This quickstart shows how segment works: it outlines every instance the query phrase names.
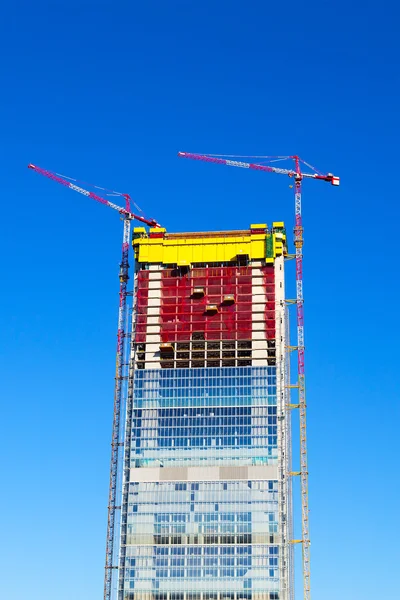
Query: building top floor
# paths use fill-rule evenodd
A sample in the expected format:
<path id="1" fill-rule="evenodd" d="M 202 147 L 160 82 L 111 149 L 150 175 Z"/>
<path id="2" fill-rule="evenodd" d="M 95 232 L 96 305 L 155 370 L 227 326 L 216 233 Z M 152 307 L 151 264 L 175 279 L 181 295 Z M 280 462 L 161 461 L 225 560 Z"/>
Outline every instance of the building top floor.
<path id="1" fill-rule="evenodd" d="M 194 264 L 226 263 L 233 262 L 245 264 L 249 261 L 258 260 L 263 260 L 267 263 L 273 263 L 276 256 L 287 255 L 287 243 L 285 226 L 283 222 L 273 222 L 271 228 L 264 224 L 251 224 L 248 230 L 204 232 L 169 233 L 163 228 L 151 228 L 147 231 L 144 227 L 135 227 L 133 234 L 133 246 L 137 263 L 144 264 L 174 265 L 182 267 Z"/>

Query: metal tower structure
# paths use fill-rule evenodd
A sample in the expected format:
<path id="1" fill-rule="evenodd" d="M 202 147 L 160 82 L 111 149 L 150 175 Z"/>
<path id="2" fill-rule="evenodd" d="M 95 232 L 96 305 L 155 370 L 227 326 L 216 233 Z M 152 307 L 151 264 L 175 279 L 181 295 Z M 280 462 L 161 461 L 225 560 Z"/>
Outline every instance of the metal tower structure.
<path id="1" fill-rule="evenodd" d="M 110 477 L 108 507 L 108 519 L 106 545 L 104 600 L 111 600 L 113 585 L 113 572 L 119 568 L 115 564 L 115 533 L 116 511 L 121 509 L 117 504 L 118 479 L 120 471 L 120 449 L 123 444 L 121 440 L 121 412 L 124 401 L 124 366 L 127 312 L 127 286 L 129 278 L 129 249 L 131 221 L 137 220 L 151 227 L 160 227 L 154 219 L 149 219 L 131 212 L 131 197 L 127 194 L 117 192 L 96 186 L 90 186 L 114 196 L 125 198 L 125 208 L 118 205 L 95 193 L 77 185 L 79 181 L 41 168 L 29 163 L 28 168 L 72 190 L 90 198 L 113 209 L 119 213 L 123 220 L 123 238 L 119 277 L 120 283 L 117 340 L 115 385 L 114 392 L 114 403 L 111 450 Z"/>
<path id="2" fill-rule="evenodd" d="M 178 157 L 218 164 L 286 175 L 294 179 L 295 203 L 295 217 L 294 236 L 296 271 L 296 305 L 297 327 L 297 348 L 298 364 L 297 368 L 298 378 L 297 384 L 293 387 L 298 387 L 298 405 L 289 404 L 288 409 L 295 406 L 299 408 L 300 434 L 300 468 L 301 490 L 302 533 L 302 552 L 304 600 L 310 600 L 311 596 L 310 583 L 310 546 L 309 523 L 308 484 L 306 409 L 304 342 L 303 250 L 302 195 L 302 179 L 312 179 L 325 181 L 335 186 L 340 185 L 340 179 L 331 173 L 323 174 L 297 156 L 260 156 L 256 157 L 244 156 L 201 154 L 179 152 Z M 277 167 L 270 164 L 285 160 L 291 160 L 293 165 L 291 169 Z M 236 160 L 243 159 L 265 159 L 269 164 L 263 164 Z M 308 168 L 312 172 L 302 172 L 302 165 Z M 288 472 L 287 476 L 294 475 Z"/>

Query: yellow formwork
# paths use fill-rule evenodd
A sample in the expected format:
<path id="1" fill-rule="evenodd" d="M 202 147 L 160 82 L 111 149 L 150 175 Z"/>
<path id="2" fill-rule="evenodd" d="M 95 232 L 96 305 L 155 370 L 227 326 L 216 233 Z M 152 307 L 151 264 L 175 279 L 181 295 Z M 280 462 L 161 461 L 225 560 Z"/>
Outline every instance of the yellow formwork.
<path id="1" fill-rule="evenodd" d="M 203 237 L 199 234 L 173 234 L 153 238 L 148 236 L 144 228 L 140 227 L 134 229 L 134 235 L 133 244 L 136 260 L 140 263 L 167 264 L 184 266 L 199 263 L 211 263 L 228 262 L 236 260 L 240 257 L 246 257 L 250 260 L 266 260 L 271 263 L 276 256 L 283 254 L 286 250 L 286 236 L 282 233 L 264 233 L 236 232 L 222 232 L 218 234 L 206 233 Z M 267 238 L 272 237 L 272 255 L 267 257 Z M 160 229 L 155 229 L 150 232 L 161 233 Z"/>

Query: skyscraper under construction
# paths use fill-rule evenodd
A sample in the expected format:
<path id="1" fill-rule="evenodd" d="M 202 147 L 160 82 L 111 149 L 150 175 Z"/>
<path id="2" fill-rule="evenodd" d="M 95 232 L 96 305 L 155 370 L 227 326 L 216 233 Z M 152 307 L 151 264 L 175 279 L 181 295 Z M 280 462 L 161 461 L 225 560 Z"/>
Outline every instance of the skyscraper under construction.
<path id="1" fill-rule="evenodd" d="M 287 417 L 289 361 L 286 352 L 289 344 L 285 303 L 284 262 L 287 251 L 284 224 L 277 221 L 270 226 L 254 223 L 248 230 L 170 234 L 160 228 L 134 228 L 133 243 L 136 261 L 125 434 L 125 450 L 120 523 L 118 600 L 289 600 L 293 599 L 291 479 L 291 442 L 290 421 Z"/>

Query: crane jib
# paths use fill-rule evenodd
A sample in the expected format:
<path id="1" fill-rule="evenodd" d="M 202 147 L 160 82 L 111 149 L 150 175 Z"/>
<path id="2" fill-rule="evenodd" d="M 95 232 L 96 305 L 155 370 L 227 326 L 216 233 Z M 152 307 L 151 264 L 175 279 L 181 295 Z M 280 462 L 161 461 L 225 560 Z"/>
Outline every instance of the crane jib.
<path id="1" fill-rule="evenodd" d="M 178 156 L 184 158 L 218 164 L 260 171 L 269 172 L 286 175 L 300 180 L 305 178 L 321 180 L 328 182 L 335 186 L 340 186 L 340 179 L 330 173 L 324 175 L 317 172 L 311 173 L 304 173 L 299 170 L 287 169 L 274 166 L 255 163 L 251 163 L 214 156 L 182 152 L 178 152 Z M 290 157 L 274 157 L 277 159 L 281 160 L 285 158 L 300 160 L 297 156 L 292 156 Z M 312 169 L 316 170 L 307 163 L 303 163 Z M 256 158 L 263 158 L 261 157 L 253 157 Z"/>

